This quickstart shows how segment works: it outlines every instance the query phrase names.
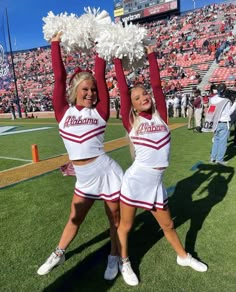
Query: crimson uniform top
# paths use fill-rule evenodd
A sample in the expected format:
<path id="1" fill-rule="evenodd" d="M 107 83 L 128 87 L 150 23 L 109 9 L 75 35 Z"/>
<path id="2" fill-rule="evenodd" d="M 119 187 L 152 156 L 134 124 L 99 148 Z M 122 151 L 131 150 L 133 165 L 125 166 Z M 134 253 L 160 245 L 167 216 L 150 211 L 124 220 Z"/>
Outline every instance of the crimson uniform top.
<path id="1" fill-rule="evenodd" d="M 145 112 L 138 113 L 140 118 L 138 125 L 134 128 L 130 123 L 130 116 L 131 102 L 129 93 L 129 89 L 126 82 L 121 60 L 116 58 L 114 62 L 116 70 L 118 84 L 119 84 L 121 100 L 121 112 L 123 124 L 128 132 L 135 149 L 135 162 L 143 166 L 146 166 L 154 168 L 159 167 L 167 167 L 169 163 L 170 136 L 170 132 L 167 125 L 167 111 L 165 98 L 161 87 L 161 83 L 158 65 L 156 60 L 155 53 L 150 53 L 148 57 L 150 68 L 150 80 L 156 106 L 160 115 L 160 116 Z"/>
<path id="2" fill-rule="evenodd" d="M 109 95 L 105 78 L 105 61 L 97 56 L 95 60 L 95 79 L 97 80 L 98 102 L 95 108 L 86 108 L 78 105 L 72 106 L 69 105 L 66 98 L 66 71 L 62 59 L 60 46 L 58 41 L 52 41 L 51 46 L 52 65 L 55 81 L 53 95 L 53 105 L 56 119 L 59 124 L 59 131 L 68 153 L 70 160 L 76 160 L 95 157 L 104 153 L 104 146 L 103 146 L 105 127 L 106 129 L 106 123 L 109 118 L 110 111 L 109 102 Z"/>

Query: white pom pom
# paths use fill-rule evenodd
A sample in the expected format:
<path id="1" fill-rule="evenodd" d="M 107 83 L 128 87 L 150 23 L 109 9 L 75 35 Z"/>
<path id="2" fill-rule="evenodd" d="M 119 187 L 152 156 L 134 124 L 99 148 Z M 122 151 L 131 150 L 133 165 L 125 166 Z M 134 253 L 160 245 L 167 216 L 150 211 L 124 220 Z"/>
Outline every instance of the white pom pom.
<path id="1" fill-rule="evenodd" d="M 127 25 L 127 24 L 123 27 L 122 23 L 113 24 L 108 26 L 100 30 L 98 35 L 95 40 L 97 42 L 96 49 L 100 57 L 104 58 L 105 60 L 109 61 L 113 58 L 126 58 L 130 64 L 134 64 L 136 61 L 140 60 L 144 57 L 145 53 L 143 41 L 146 37 L 147 33 L 147 29 L 131 24 Z"/>
<path id="2" fill-rule="evenodd" d="M 79 23 L 79 19 L 78 18 L 75 14 L 71 14 L 71 15 L 66 16 L 68 17 L 63 16 L 63 21 L 65 25 L 65 29 L 62 35 L 61 40 L 61 45 L 65 47 L 68 51 L 74 51 L 78 49 L 79 45 L 77 42 L 76 38 L 77 36 L 77 28 Z"/>
<path id="3" fill-rule="evenodd" d="M 110 16 L 109 15 L 107 11 L 103 10 L 101 13 L 97 14 L 96 18 L 95 19 L 98 24 L 111 24 L 112 21 Z"/>
<path id="4" fill-rule="evenodd" d="M 50 41 L 51 39 L 57 32 L 62 31 L 64 32 L 66 30 L 66 26 L 64 21 L 67 17 L 67 13 L 58 15 L 54 15 L 53 12 L 50 11 L 47 17 L 43 17 L 43 20 L 45 23 L 43 27 L 43 31 L 45 40 Z"/>
<path id="5" fill-rule="evenodd" d="M 100 9 L 101 8 L 95 9 L 97 8 L 85 7 L 84 6 L 84 10 L 86 13 L 87 14 L 93 15 L 94 17 L 99 13 Z"/>
<path id="6" fill-rule="evenodd" d="M 86 13 L 81 16 L 80 15 L 79 22 L 80 20 L 80 25 L 78 29 L 81 31 L 81 36 L 83 36 L 83 38 L 87 38 L 86 43 L 86 47 L 88 47 L 87 43 L 88 39 L 90 42 L 90 46 L 92 46 L 97 36 L 97 35 L 101 33 L 99 32 L 105 29 L 105 25 L 110 24 L 112 23 L 111 19 L 108 13 L 104 10 L 100 13 L 100 8 L 96 9 L 97 8 L 93 8 L 87 7 L 88 8 L 84 8 L 84 9 Z"/>
<path id="7" fill-rule="evenodd" d="M 61 45 L 65 47 L 69 51 L 86 50 L 91 48 L 94 44 L 96 37 L 104 30 L 106 25 L 112 23 L 111 19 L 108 13 L 104 9 L 101 13 L 99 8 L 92 8 L 88 7 L 83 9 L 87 12 L 79 17 L 77 15 L 73 14 L 68 15 L 66 12 L 55 16 L 51 10 L 48 14 L 48 16 L 43 18 L 44 23 L 43 30 L 45 40 L 50 41 L 51 39 L 57 32 L 62 31 L 63 33 L 61 39 Z"/>
<path id="8" fill-rule="evenodd" d="M 69 51 L 77 51 L 81 49 L 88 49 L 92 47 L 93 43 L 91 39 L 90 32 L 93 29 L 95 16 L 88 14 L 83 16 L 79 18 L 74 14 L 61 13 L 60 15 L 55 15 L 51 12 L 49 12 L 47 17 L 44 17 L 43 20 L 46 24 L 43 26 L 44 38 L 48 41 L 52 40 L 51 39 L 57 32 L 62 31 L 63 33 L 61 39 L 61 45 Z"/>
<path id="9" fill-rule="evenodd" d="M 109 16 L 108 12 L 104 10 L 103 9 L 101 13 L 97 13 L 96 18 L 97 19 L 102 19 L 107 17 L 108 16 Z"/>

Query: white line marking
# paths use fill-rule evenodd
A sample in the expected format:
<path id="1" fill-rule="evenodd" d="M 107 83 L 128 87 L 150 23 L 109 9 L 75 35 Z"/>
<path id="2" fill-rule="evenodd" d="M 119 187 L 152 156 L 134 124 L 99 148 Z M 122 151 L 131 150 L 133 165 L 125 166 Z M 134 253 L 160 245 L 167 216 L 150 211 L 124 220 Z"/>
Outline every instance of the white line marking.
<path id="1" fill-rule="evenodd" d="M 1 126 L 0 129 L 0 133 L 2 133 L 10 131 L 16 128 L 18 126 Z"/>
<path id="2" fill-rule="evenodd" d="M 7 135 L 16 134 L 30 132 L 36 131 L 43 130 L 51 129 L 53 127 L 44 127 L 40 128 L 36 128 L 24 130 L 14 131 L 2 133 L 0 133 L 0 136 Z"/>
<path id="3" fill-rule="evenodd" d="M 32 160 L 22 159 L 18 158 L 8 157 L 0 156 L 0 159 L 14 160 L 21 161 L 32 162 Z"/>

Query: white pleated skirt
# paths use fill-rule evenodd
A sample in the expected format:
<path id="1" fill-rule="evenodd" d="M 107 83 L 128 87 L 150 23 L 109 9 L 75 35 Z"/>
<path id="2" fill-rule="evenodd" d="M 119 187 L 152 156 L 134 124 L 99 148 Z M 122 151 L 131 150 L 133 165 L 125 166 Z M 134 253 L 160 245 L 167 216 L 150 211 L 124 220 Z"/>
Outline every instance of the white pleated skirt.
<path id="1" fill-rule="evenodd" d="M 119 164 L 107 155 L 103 154 L 90 163 L 85 165 L 81 166 L 74 165 L 76 176 L 76 182 L 74 192 L 75 195 L 86 198 L 97 200 L 115 201 L 119 200 L 120 196 L 120 192 L 123 175 L 123 171 Z"/>
<path id="2" fill-rule="evenodd" d="M 134 162 L 127 170 L 124 175 L 121 190 L 120 201 L 127 205 L 145 209 L 149 210 L 164 209 L 168 206 L 168 197 L 167 192 L 164 186 L 162 181 L 164 170 L 156 169 L 145 167 L 139 165 Z"/>

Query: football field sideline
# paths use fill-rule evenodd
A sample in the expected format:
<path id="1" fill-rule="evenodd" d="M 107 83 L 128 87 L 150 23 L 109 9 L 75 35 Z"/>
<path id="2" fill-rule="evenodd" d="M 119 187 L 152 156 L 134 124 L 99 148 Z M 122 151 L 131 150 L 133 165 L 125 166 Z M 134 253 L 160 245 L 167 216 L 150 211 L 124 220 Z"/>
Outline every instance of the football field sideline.
<path id="1" fill-rule="evenodd" d="M 10 186 L 15 184 L 44 174 L 53 171 L 57 169 L 61 166 L 69 161 L 68 154 L 64 154 L 59 156 L 40 161 L 36 163 L 32 163 L 26 164 L 22 166 L 13 168 L 0 172 L 0 189 Z M 123 137 L 110 141 L 104 143 L 105 152 L 109 152 L 126 146 L 129 144 L 128 137 Z M 168 127 L 172 130 L 177 128 L 182 127 L 186 125 L 185 123 L 179 123 L 177 124 L 173 124 Z"/>

